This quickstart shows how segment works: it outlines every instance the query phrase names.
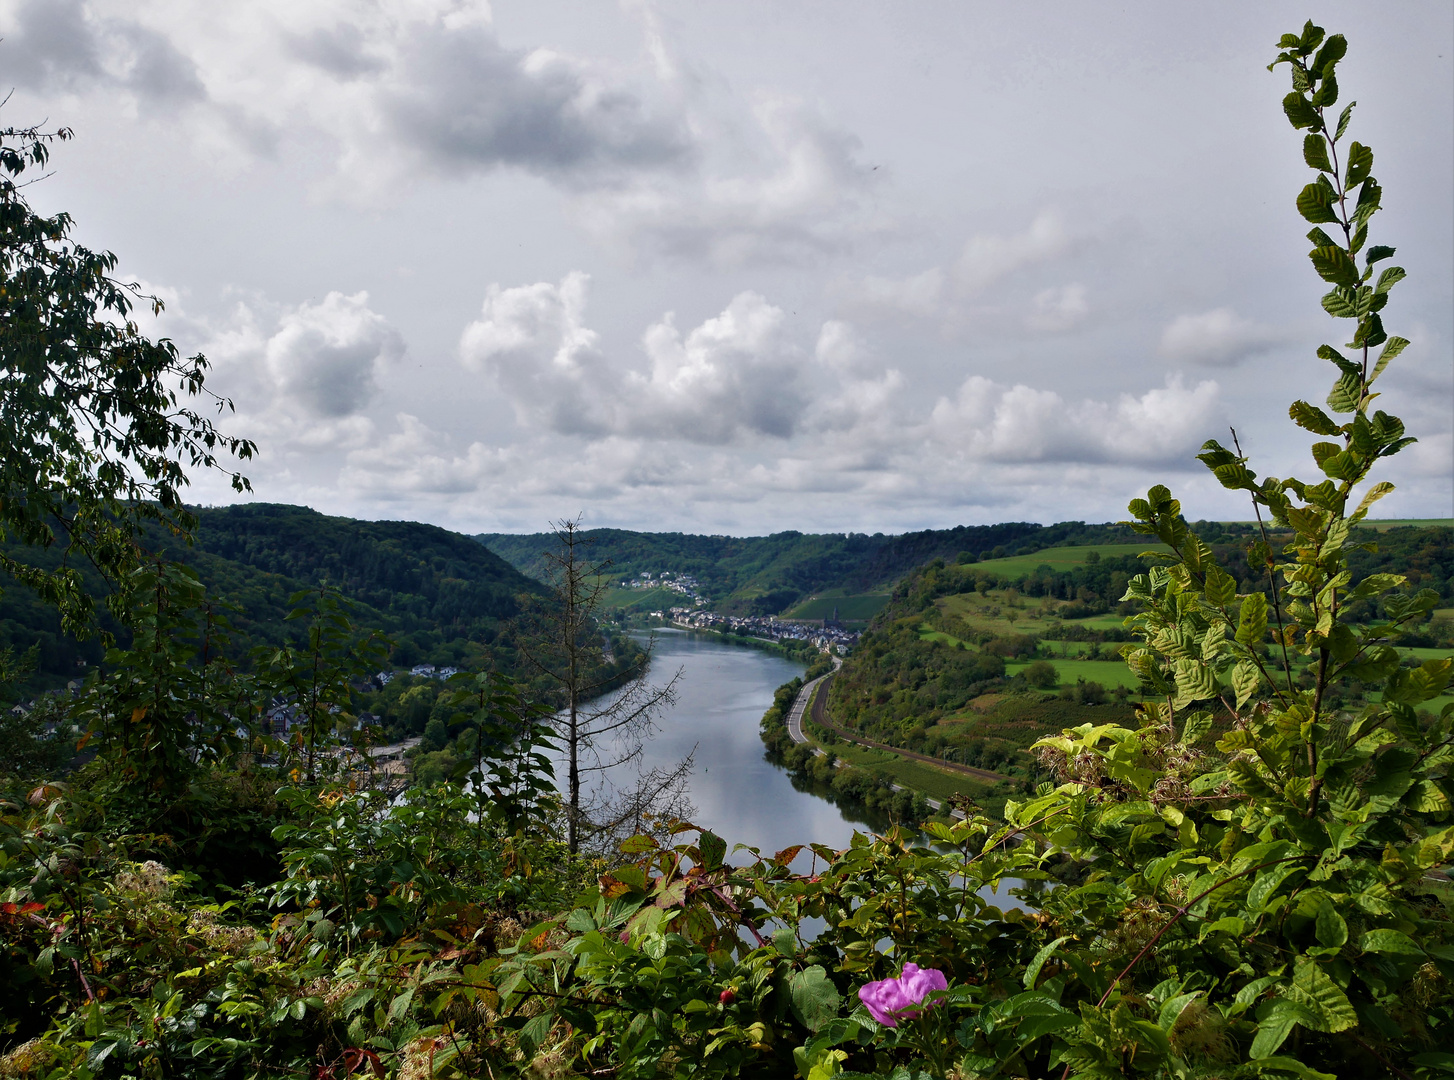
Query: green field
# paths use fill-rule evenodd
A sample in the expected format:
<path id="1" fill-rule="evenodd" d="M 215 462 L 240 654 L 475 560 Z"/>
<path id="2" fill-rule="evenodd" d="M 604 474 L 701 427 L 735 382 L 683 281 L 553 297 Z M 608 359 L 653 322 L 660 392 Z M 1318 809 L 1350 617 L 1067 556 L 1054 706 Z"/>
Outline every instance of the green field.
<path id="1" fill-rule="evenodd" d="M 852 765 L 871 772 L 881 772 L 903 786 L 923 793 L 931 798 L 943 801 L 956 794 L 966 794 L 982 802 L 994 785 L 977 782 L 966 777 L 955 776 L 914 761 L 902 758 L 889 752 L 859 746 L 840 740 L 833 744 L 821 744 L 830 752 Z"/>
<path id="2" fill-rule="evenodd" d="M 831 619 L 836 606 L 841 620 L 850 621 L 866 621 L 873 618 L 889 602 L 889 594 L 864 594 L 835 596 L 827 593 L 807 599 L 780 616 L 791 619 Z"/>
<path id="3" fill-rule="evenodd" d="M 1454 518 L 1442 519 L 1400 519 L 1366 520 L 1361 523 L 1360 528 L 1371 528 L 1378 531 L 1386 531 L 1393 528 L 1406 527 L 1454 527 Z"/>
<path id="4" fill-rule="evenodd" d="M 1073 686 L 1078 679 L 1097 682 L 1106 687 L 1124 686 L 1134 689 L 1139 682 L 1127 666 L 1120 659 L 1100 661 L 1065 659 L 1053 659 L 1048 661 L 1054 665 L 1060 677 L 1060 686 Z M 1006 673 L 1009 677 L 1017 674 L 1033 661 L 1007 661 Z"/>
<path id="5" fill-rule="evenodd" d="M 1013 596 L 1006 590 L 996 590 L 982 596 L 977 593 L 964 593 L 939 599 L 936 603 L 944 613 L 962 618 L 972 626 L 1000 633 L 1043 633 L 1059 620 L 1056 613 L 1066 605 L 1059 601 Z M 1121 628 L 1124 618 L 1114 612 L 1075 620 L 1065 621 L 1095 629 Z"/>
<path id="6" fill-rule="evenodd" d="M 645 589 L 637 589 L 607 588 L 601 595 L 600 605 L 605 610 L 622 610 L 633 613 L 660 610 L 664 612 L 674 606 L 692 607 L 694 603 L 691 599 L 671 590 L 657 588 Z"/>
<path id="7" fill-rule="evenodd" d="M 1090 552 L 1095 552 L 1102 558 L 1134 556 L 1145 550 L 1164 550 L 1169 553 L 1170 549 L 1153 541 L 1139 543 L 1087 545 L 1083 546 L 1048 548 L 1026 555 L 1019 555 L 996 559 L 984 560 L 977 564 L 1007 577 L 1015 577 L 1029 575 L 1042 565 L 1047 565 L 1054 571 L 1065 571 L 1083 565 Z"/>

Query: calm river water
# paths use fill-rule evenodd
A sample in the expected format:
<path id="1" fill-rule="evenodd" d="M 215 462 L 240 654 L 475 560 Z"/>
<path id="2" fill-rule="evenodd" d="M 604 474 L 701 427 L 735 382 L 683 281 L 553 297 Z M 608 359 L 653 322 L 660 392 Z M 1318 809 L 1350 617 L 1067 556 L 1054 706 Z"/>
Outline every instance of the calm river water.
<path id="1" fill-rule="evenodd" d="M 658 734 L 646 744 L 642 766 L 669 768 L 693 752 L 696 762 L 689 795 L 696 808 L 692 823 L 715 832 L 731 846 L 741 843 L 759 848 L 765 856 L 794 844 L 821 843 L 838 850 L 848 845 L 854 831 L 882 831 L 889 822 L 850 814 L 796 781 L 783 769 L 768 761 L 759 734 L 759 724 L 779 686 L 804 672 L 804 666 L 754 648 L 724 644 L 707 637 L 670 629 L 657 631 L 651 673 L 652 682 L 662 684 L 680 669 L 676 704 L 660 717 Z M 1007 891 L 1023 883 L 1006 878 L 997 890 L 981 890 L 983 898 L 1005 908 L 1021 906 Z M 808 860 L 805 854 L 794 867 L 802 873 Z M 741 853 L 733 861 L 747 861 Z"/>
<path id="2" fill-rule="evenodd" d="M 786 771 L 767 761 L 758 726 L 778 687 L 804 672 L 804 666 L 753 648 L 724 644 L 699 635 L 669 629 L 657 631 L 650 681 L 662 685 L 680 668 L 676 703 L 659 718 L 658 733 L 646 745 L 642 767 L 670 767 L 692 752 L 696 763 L 689 794 L 696 809 L 692 822 L 721 836 L 731 846 L 740 843 L 758 847 L 766 855 L 794 844 L 821 843 L 836 848 L 846 847 L 855 828 L 865 832 L 885 823 L 847 817 L 837 806 L 807 790 L 800 790 Z"/>

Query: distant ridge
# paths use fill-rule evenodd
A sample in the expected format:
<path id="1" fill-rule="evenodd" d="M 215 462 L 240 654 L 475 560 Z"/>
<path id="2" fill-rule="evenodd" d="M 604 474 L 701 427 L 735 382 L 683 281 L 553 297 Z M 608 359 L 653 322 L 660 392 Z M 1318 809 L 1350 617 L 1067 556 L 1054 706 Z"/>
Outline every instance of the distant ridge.
<path id="1" fill-rule="evenodd" d="M 1119 526 L 1066 522 L 1048 526 L 1024 522 L 925 530 L 894 535 L 851 533 L 810 534 L 788 531 L 761 537 L 734 537 L 603 529 L 584 530 L 583 537 L 593 542 L 590 559 L 611 562 L 611 575 L 626 578 L 642 573 L 674 572 L 694 575 L 718 612 L 748 615 L 782 614 L 807 596 L 833 590 L 847 594 L 887 591 L 900 576 L 934 558 L 984 557 L 1032 552 L 1047 547 L 1132 539 L 1135 535 Z M 551 533 L 519 534 L 485 533 L 474 538 L 528 576 L 542 577 L 545 554 L 555 542 Z"/>

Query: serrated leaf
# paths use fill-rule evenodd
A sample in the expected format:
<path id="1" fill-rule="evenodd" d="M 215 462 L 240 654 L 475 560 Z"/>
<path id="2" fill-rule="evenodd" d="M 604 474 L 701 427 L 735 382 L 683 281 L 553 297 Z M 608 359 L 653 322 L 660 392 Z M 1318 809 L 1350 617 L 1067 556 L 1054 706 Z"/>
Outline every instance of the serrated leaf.
<path id="1" fill-rule="evenodd" d="M 1356 411 L 1361 400 L 1362 392 L 1362 379 L 1357 375 L 1344 375 L 1335 385 L 1326 399 L 1328 406 L 1336 413 L 1350 413 Z"/>
<path id="2" fill-rule="evenodd" d="M 793 1013 L 800 1022 L 811 1031 L 816 1031 L 835 1017 L 841 1004 L 841 996 L 821 965 L 813 965 L 800 972 L 795 973 L 789 981 L 790 1002 Z"/>
<path id="3" fill-rule="evenodd" d="M 1343 1031 L 1358 1024 L 1357 1015 L 1345 993 L 1330 977 L 1316 961 L 1306 957 L 1297 957 L 1293 983 L 1287 995 L 1317 1013 L 1319 1024 L 1317 1030 L 1332 1032 Z"/>
<path id="4" fill-rule="evenodd" d="M 1383 245 L 1375 245 L 1369 248 L 1366 258 L 1366 263 L 1371 266 L 1373 264 L 1384 259 L 1392 256 L 1396 250 L 1394 247 Z"/>
<path id="5" fill-rule="evenodd" d="M 1239 662 L 1233 669 L 1231 681 L 1236 698 L 1236 704 L 1239 709 L 1257 692 L 1261 679 L 1260 672 L 1253 660 L 1248 659 Z"/>
<path id="6" fill-rule="evenodd" d="M 1358 316 L 1354 290 L 1343 288 L 1335 288 L 1321 298 L 1322 307 L 1331 316 L 1337 318 L 1353 318 Z"/>
<path id="7" fill-rule="evenodd" d="M 1208 699 L 1216 696 L 1218 689 L 1217 680 L 1207 665 L 1200 661 L 1188 658 L 1177 658 L 1173 664 L 1176 689 L 1174 708 L 1181 709 L 1194 702 Z"/>
<path id="8" fill-rule="evenodd" d="M 1347 287 L 1357 286 L 1360 276 L 1356 263 L 1346 250 L 1336 245 L 1315 248 L 1309 253 L 1309 257 L 1320 276 L 1330 283 Z"/>
<path id="9" fill-rule="evenodd" d="M 1380 353 L 1369 379 L 1370 384 L 1374 379 L 1379 377 L 1390 361 L 1397 357 L 1410 343 L 1407 339 L 1396 336 L 1390 336 L 1384 348 Z"/>

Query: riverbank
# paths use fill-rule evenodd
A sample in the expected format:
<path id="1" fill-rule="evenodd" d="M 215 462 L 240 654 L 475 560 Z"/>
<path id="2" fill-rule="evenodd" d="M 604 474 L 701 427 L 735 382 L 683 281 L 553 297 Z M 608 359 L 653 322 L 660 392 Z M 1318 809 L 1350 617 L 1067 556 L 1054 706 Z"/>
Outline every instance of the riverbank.
<path id="1" fill-rule="evenodd" d="M 839 664 L 834 669 L 804 683 L 799 680 L 779 688 L 778 699 L 762 720 L 763 740 L 784 764 L 806 778 L 829 784 L 841 797 L 861 792 L 867 805 L 880 810 L 887 791 L 893 803 L 921 799 L 925 810 L 962 817 L 960 811 L 947 809 L 964 798 L 998 816 L 1006 800 L 1020 790 L 1019 781 L 990 771 L 945 762 L 852 735 L 832 725 L 826 714 L 827 689 Z M 791 689 L 791 703 L 784 707 L 782 695 Z"/>

